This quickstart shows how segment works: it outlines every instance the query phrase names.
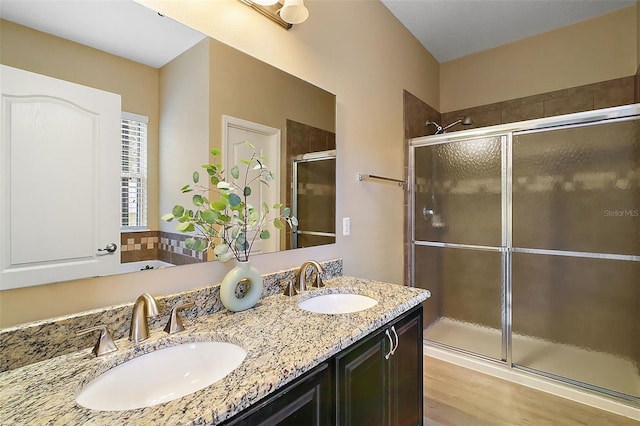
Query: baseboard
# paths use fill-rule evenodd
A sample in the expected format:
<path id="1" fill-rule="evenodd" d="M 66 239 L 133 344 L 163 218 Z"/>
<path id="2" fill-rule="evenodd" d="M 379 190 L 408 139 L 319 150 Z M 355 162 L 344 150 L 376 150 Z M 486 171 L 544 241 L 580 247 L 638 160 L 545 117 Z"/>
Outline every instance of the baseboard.
<path id="1" fill-rule="evenodd" d="M 424 355 L 448 362 L 486 374 L 529 387 L 616 414 L 640 421 L 640 409 L 607 398 L 575 387 L 519 370 L 512 369 L 501 365 L 448 350 L 424 344 Z"/>

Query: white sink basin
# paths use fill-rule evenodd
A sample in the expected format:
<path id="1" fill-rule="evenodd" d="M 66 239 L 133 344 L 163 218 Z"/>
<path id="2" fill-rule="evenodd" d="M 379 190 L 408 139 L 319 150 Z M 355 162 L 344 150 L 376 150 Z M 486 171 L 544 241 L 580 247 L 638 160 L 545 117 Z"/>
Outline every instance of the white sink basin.
<path id="1" fill-rule="evenodd" d="M 335 293 L 317 296 L 301 301 L 298 305 L 301 309 L 316 313 L 331 314 L 340 314 L 356 312 L 368 309 L 379 303 L 374 299 L 363 295 L 343 293 Z"/>
<path id="2" fill-rule="evenodd" d="M 224 342 L 193 342 L 154 351 L 121 364 L 105 372 L 87 384 L 76 398 L 76 402 L 86 408 L 107 411 L 128 410 L 152 406 L 176 399 L 202 389 L 223 378 L 239 366 L 247 356 L 245 349 L 233 344 Z"/>

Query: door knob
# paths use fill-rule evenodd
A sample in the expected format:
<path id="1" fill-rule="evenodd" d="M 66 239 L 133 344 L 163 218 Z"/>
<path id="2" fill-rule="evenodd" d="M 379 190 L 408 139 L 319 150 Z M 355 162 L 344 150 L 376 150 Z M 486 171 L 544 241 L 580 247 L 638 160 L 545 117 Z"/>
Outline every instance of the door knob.
<path id="1" fill-rule="evenodd" d="M 117 244 L 113 243 L 108 243 L 105 248 L 101 249 L 99 247 L 98 251 L 101 252 L 105 252 L 112 253 L 116 251 L 117 249 Z"/>

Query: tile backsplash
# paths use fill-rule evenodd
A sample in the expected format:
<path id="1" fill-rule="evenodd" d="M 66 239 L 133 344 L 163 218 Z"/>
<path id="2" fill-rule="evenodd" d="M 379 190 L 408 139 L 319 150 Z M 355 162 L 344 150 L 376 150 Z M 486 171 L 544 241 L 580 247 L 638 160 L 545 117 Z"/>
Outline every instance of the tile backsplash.
<path id="1" fill-rule="evenodd" d="M 194 251 L 186 248 L 184 241 L 190 236 L 186 234 L 173 233 L 161 231 L 137 231 L 133 232 L 121 232 L 121 262 L 126 263 L 142 261 L 159 260 L 170 263 L 174 265 L 182 265 L 207 261 L 207 253 Z"/>

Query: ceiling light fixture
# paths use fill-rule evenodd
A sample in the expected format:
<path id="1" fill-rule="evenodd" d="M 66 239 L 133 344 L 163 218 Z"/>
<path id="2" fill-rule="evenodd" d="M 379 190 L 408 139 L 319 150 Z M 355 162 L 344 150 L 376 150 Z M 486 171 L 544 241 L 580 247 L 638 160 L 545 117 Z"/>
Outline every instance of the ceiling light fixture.
<path id="1" fill-rule="evenodd" d="M 292 24 L 299 24 L 303 22 L 307 19 L 309 15 L 309 11 L 304 5 L 303 0 L 284 0 L 284 4 L 279 13 L 281 18 L 285 21 Z"/>
<path id="2" fill-rule="evenodd" d="M 238 0 L 241 2 L 288 30 L 295 24 L 303 23 L 308 17 L 309 13 L 302 0 Z M 285 3 L 279 3 L 282 1 Z"/>

